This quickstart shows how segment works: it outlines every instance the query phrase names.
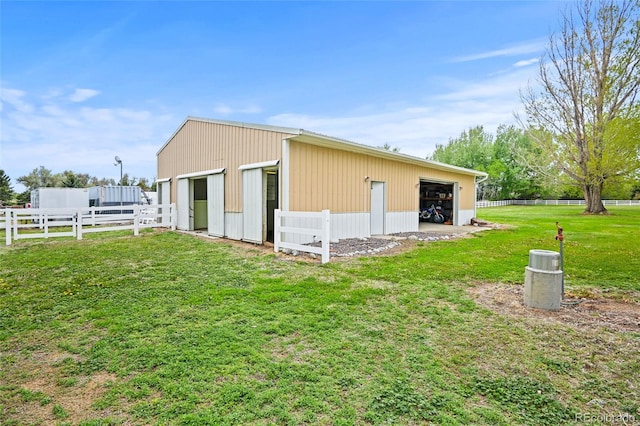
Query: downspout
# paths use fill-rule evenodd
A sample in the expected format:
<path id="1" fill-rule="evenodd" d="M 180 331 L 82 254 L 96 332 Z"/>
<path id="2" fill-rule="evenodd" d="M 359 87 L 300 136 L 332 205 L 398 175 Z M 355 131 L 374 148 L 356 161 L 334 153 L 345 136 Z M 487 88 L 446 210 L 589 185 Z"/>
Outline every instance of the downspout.
<path id="1" fill-rule="evenodd" d="M 477 184 L 481 183 L 487 180 L 488 178 L 488 174 L 485 174 L 481 180 L 477 180 L 476 183 Z"/>

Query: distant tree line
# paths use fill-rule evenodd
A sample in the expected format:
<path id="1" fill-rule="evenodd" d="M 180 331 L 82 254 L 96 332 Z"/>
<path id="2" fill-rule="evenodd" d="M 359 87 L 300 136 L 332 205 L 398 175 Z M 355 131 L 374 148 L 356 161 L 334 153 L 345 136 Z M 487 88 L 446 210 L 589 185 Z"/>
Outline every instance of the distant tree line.
<path id="1" fill-rule="evenodd" d="M 44 187 L 52 187 L 85 188 L 95 186 L 121 185 L 126 186 L 138 186 L 147 191 L 156 191 L 156 183 L 145 178 L 136 178 L 125 173 L 122 177 L 122 181 L 118 182 L 111 178 L 98 178 L 85 173 L 77 173 L 70 170 L 66 170 L 60 173 L 55 173 L 43 166 L 39 166 L 26 175 L 19 177 L 15 180 L 25 186 L 26 190 L 21 193 L 16 193 L 11 186 L 11 179 L 5 174 L 4 170 L 0 170 L 0 205 L 23 204 L 30 201 L 30 194 L 33 189 Z"/>
<path id="2" fill-rule="evenodd" d="M 485 131 L 483 126 L 477 126 L 462 132 L 457 138 L 451 138 L 446 145 L 437 145 L 435 151 L 429 159 L 444 163 L 486 172 L 489 178 L 478 185 L 478 198 L 489 200 L 522 199 L 583 199 L 583 188 L 559 167 L 549 160 L 547 153 L 530 133 L 518 127 L 502 125 L 498 127 L 495 135 Z M 640 199 L 640 172 L 628 176 L 608 179 L 603 188 L 602 194 L 604 199 Z"/>

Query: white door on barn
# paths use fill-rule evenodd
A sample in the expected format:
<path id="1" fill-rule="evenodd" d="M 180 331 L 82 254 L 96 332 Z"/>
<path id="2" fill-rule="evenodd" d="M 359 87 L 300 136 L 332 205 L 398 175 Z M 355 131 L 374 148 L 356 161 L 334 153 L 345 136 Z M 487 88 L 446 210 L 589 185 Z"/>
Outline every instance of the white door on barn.
<path id="1" fill-rule="evenodd" d="M 181 230 L 190 230 L 190 183 L 188 178 L 182 178 L 178 179 L 177 190 L 177 228 Z"/>
<path id="2" fill-rule="evenodd" d="M 243 217 L 243 240 L 260 244 L 263 242 L 263 168 L 254 168 L 252 169 L 243 170 L 242 175 L 242 181 Z"/>
<path id="3" fill-rule="evenodd" d="M 380 235 L 384 234 L 384 228 L 386 204 L 385 190 L 386 186 L 385 182 L 372 181 L 371 184 L 370 231 L 370 235 Z"/>
<path id="4" fill-rule="evenodd" d="M 224 236 L 224 173 L 218 173 L 207 176 L 207 189 L 208 211 L 208 234 L 221 237 Z"/>

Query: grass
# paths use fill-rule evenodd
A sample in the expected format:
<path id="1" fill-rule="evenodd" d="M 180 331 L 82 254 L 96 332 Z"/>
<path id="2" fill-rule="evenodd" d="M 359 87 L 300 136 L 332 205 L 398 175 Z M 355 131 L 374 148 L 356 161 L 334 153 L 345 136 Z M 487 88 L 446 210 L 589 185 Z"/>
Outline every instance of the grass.
<path id="1" fill-rule="evenodd" d="M 638 302 L 640 259 L 640 210 L 633 207 L 612 208 L 612 216 L 582 216 L 579 207 L 532 207 L 480 209 L 481 218 L 515 226 L 453 241 L 426 243 L 402 254 L 355 259 L 323 265 L 285 260 L 246 246 L 207 241 L 172 232 L 147 232 L 137 237 L 113 233 L 82 240 L 31 240 L 0 248 L 0 423 L 8 425 L 231 424 L 424 424 L 549 425 L 578 423 L 576 415 L 626 414 L 640 418 L 640 333 L 581 327 L 537 319 L 496 314 L 476 304 L 466 290 L 479 282 L 522 284 L 529 248 L 557 250 L 555 220 L 565 228 L 566 281 L 569 291 L 599 294 Z"/>

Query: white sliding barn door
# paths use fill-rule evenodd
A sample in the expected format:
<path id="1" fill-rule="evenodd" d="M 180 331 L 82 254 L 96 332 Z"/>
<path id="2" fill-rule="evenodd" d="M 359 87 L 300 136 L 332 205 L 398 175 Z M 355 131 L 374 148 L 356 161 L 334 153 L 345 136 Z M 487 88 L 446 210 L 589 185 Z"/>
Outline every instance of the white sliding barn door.
<path id="1" fill-rule="evenodd" d="M 171 202 L 170 197 L 170 181 L 163 182 L 158 182 L 158 200 L 157 204 L 162 205 L 168 206 Z M 163 207 L 161 211 L 161 223 L 165 225 L 169 223 L 170 216 L 168 207 Z"/>
<path id="2" fill-rule="evenodd" d="M 263 240 L 263 171 L 260 167 L 259 168 L 244 170 L 242 174 L 242 180 L 243 218 L 243 240 L 260 244 L 262 244 Z"/>
<path id="3" fill-rule="evenodd" d="M 208 211 L 208 234 L 216 236 L 223 237 L 224 235 L 224 173 L 219 173 L 207 176 L 207 189 Z"/>
<path id="4" fill-rule="evenodd" d="M 178 180 L 177 189 L 177 228 L 181 230 L 190 230 L 190 184 L 189 179 L 183 178 Z"/>

